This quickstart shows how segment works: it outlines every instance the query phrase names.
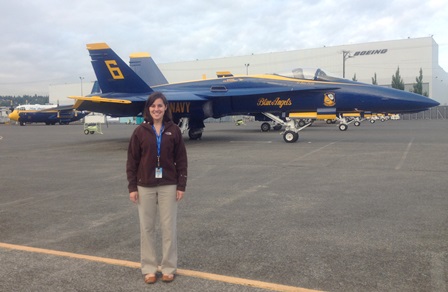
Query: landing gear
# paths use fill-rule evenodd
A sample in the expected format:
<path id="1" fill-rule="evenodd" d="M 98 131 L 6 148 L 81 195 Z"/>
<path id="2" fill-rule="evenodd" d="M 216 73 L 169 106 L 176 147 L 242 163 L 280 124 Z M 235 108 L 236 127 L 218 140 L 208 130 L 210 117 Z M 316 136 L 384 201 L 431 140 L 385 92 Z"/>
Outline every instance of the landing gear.
<path id="1" fill-rule="evenodd" d="M 281 124 L 277 124 L 272 128 L 276 131 L 281 130 L 282 126 Z"/>
<path id="2" fill-rule="evenodd" d="M 311 120 L 310 122 L 306 123 L 302 126 L 300 126 L 300 121 L 296 121 L 295 119 L 286 118 L 286 121 L 285 121 L 274 115 L 270 113 L 261 113 L 276 123 L 281 126 L 285 126 L 285 131 L 281 133 L 283 136 L 284 141 L 288 143 L 293 143 L 298 141 L 299 137 L 299 136 L 298 132 L 302 130 L 311 125 L 313 121 Z M 262 123 L 265 124 L 270 125 L 267 123 Z"/>
<path id="3" fill-rule="evenodd" d="M 346 131 L 348 129 L 348 125 L 344 123 L 342 123 L 339 125 L 339 129 L 342 131 Z"/>
<path id="4" fill-rule="evenodd" d="M 202 129 L 190 129 L 188 133 L 190 140 L 197 140 L 201 139 L 202 135 Z"/>
<path id="5" fill-rule="evenodd" d="M 271 126 L 270 125 L 269 123 L 265 122 L 261 124 L 261 131 L 266 132 L 270 131 Z"/>
<path id="6" fill-rule="evenodd" d="M 271 130 L 271 125 L 267 122 L 263 122 L 261 125 L 261 131 L 263 132 L 267 132 Z M 277 131 L 281 129 L 282 128 L 282 124 L 276 123 L 273 127 L 274 130 Z"/>
<path id="7" fill-rule="evenodd" d="M 293 131 L 289 130 L 284 132 L 283 137 L 284 141 L 288 143 L 292 143 L 297 142 L 298 138 L 299 138 L 299 134 Z"/>
<path id="8" fill-rule="evenodd" d="M 179 126 L 181 130 L 182 134 L 183 133 L 189 128 L 188 135 L 191 141 L 192 140 L 198 140 L 202 138 L 203 128 L 204 130 L 205 125 L 201 122 L 194 122 L 190 123 L 190 119 L 188 118 L 181 118 L 179 122 Z"/>
<path id="9" fill-rule="evenodd" d="M 339 130 L 341 131 L 345 131 L 348 129 L 348 125 L 353 122 L 354 126 L 358 127 L 361 125 L 361 121 L 359 117 L 351 118 L 347 119 L 347 118 L 341 115 L 336 119 L 340 122 L 339 126 Z"/>

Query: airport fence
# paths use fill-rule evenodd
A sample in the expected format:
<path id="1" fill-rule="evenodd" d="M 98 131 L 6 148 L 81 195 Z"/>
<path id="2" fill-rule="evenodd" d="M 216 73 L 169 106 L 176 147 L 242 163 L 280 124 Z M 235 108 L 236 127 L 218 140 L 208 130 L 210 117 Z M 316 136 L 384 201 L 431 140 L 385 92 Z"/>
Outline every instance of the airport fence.
<path id="1" fill-rule="evenodd" d="M 448 119 L 448 106 L 439 106 L 430 109 L 426 111 L 423 111 L 418 113 L 406 114 L 402 114 L 401 117 L 404 120 L 416 120 L 420 119 L 431 120 L 444 120 Z"/>

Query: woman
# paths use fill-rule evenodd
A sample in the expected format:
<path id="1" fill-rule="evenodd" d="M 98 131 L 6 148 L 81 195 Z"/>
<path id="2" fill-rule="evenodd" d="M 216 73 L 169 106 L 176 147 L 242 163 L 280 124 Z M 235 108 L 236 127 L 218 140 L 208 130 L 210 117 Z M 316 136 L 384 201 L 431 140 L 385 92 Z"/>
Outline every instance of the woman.
<path id="1" fill-rule="evenodd" d="M 158 262 L 155 247 L 155 228 L 157 208 L 158 206 L 162 236 L 162 259 L 161 263 L 162 281 L 167 282 L 173 281 L 177 266 L 177 202 L 183 198 L 186 186 L 187 176 L 187 155 L 181 132 L 178 126 L 173 123 L 167 99 L 161 92 L 154 92 L 149 97 L 145 105 L 143 114 L 145 122 L 138 126 L 133 133 L 129 142 L 127 164 L 127 175 L 130 200 L 138 205 L 141 239 L 141 267 L 145 282 L 151 284 L 157 281 Z"/>

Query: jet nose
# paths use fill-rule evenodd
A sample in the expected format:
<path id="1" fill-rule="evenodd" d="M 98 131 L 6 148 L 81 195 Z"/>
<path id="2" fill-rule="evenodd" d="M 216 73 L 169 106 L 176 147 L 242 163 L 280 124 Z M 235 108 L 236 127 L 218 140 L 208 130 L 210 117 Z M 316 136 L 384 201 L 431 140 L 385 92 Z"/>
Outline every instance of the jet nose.
<path id="1" fill-rule="evenodd" d="M 403 91 L 402 93 L 401 91 L 398 99 L 402 105 L 406 106 L 408 111 L 423 111 L 436 106 L 440 105 L 440 103 L 428 97 L 410 92 L 407 92 Z"/>
<path id="2" fill-rule="evenodd" d="M 440 103 L 434 100 L 430 99 L 429 103 L 429 107 L 435 107 L 440 105 Z"/>
<path id="3" fill-rule="evenodd" d="M 19 117 L 19 116 L 17 111 L 12 111 L 14 112 L 11 112 L 8 116 L 9 119 L 14 121 L 18 121 Z"/>
<path id="4" fill-rule="evenodd" d="M 418 101 L 420 107 L 426 109 L 430 109 L 428 108 L 439 106 L 440 104 L 440 103 L 428 97 L 426 97 L 422 96 Z"/>

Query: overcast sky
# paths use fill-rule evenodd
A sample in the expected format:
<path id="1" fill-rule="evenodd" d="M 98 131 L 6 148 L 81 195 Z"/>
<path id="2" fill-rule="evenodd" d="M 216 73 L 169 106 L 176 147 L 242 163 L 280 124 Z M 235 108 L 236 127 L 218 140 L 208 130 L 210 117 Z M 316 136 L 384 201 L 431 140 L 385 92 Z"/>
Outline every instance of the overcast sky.
<path id="1" fill-rule="evenodd" d="M 448 5 L 445 0 L 377 0 L 373 1 L 325 0 L 227 0 L 223 1 L 205 0 L 139 0 L 135 1 L 93 0 L 60 1 L 56 0 L 11 1 L 0 0 L 0 26 L 2 30 L 0 48 L 0 95 L 47 94 L 49 85 L 80 82 L 81 75 L 87 82 L 95 79 L 86 47 L 86 43 L 105 42 L 122 58 L 127 62 L 131 52 L 149 52 L 157 63 L 163 63 L 294 50 L 370 42 L 433 36 L 439 47 L 439 64 L 448 72 Z"/>

